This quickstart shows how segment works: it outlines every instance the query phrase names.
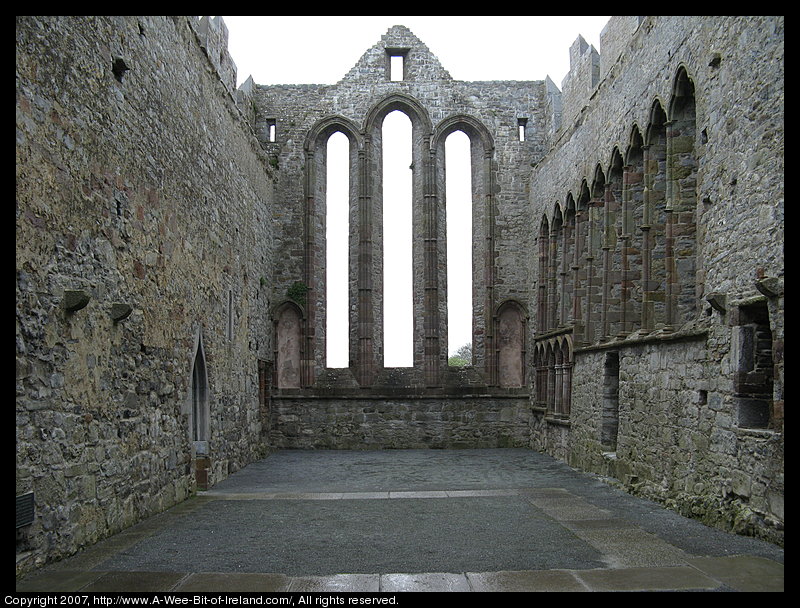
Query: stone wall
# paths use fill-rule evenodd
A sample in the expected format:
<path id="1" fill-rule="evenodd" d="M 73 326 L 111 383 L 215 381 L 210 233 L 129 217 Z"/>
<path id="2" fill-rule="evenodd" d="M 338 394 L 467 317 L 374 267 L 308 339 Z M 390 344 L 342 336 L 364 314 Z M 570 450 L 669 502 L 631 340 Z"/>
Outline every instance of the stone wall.
<path id="1" fill-rule="evenodd" d="M 443 449 L 529 447 L 530 406 L 526 395 L 412 395 L 404 397 L 391 393 L 376 393 L 363 397 L 348 395 L 326 396 L 320 394 L 275 397 L 271 404 L 270 444 L 277 448 L 326 449 Z"/>
<path id="2" fill-rule="evenodd" d="M 571 50 L 572 70 L 564 85 L 564 120 L 553 149 L 535 168 L 531 183 L 531 204 L 536 225 L 542 222 L 539 251 L 556 255 L 556 264 L 538 268 L 536 286 L 551 299 L 538 303 L 533 338 L 543 348 L 553 336 L 574 331 L 570 418 L 547 421 L 547 411 L 535 416 L 532 444 L 585 469 L 617 477 L 623 485 L 713 524 L 783 542 L 783 19 L 779 17 L 614 17 L 604 32 L 612 58 L 578 40 Z M 606 369 L 609 353 L 618 358 L 618 433 L 615 446 L 604 441 L 604 403 L 610 400 Z M 751 396 L 753 382 L 771 393 L 762 423 L 752 425 L 740 411 Z M 762 317 L 765 367 L 756 369 L 751 314 Z M 575 232 L 594 246 L 563 262 L 562 251 L 575 251 Z M 651 138 L 658 128 L 665 129 L 667 144 Z M 679 113 L 691 107 L 691 125 Z M 563 294 L 572 295 L 576 295 L 561 307 Z"/>
<path id="3" fill-rule="evenodd" d="M 236 72 L 225 47 L 227 34 L 218 22 L 189 17 L 17 17 L 16 255 L 16 495 L 35 495 L 34 523 L 17 530 L 18 571 L 64 556 L 189 497 L 196 487 L 194 447 L 190 430 L 193 363 L 200 344 L 205 355 L 208 437 L 200 467 L 204 482 L 212 484 L 265 453 L 259 406 L 258 360 L 271 359 L 271 330 L 268 317 L 272 254 L 269 216 L 273 199 L 273 180 L 268 161 L 231 94 Z"/>

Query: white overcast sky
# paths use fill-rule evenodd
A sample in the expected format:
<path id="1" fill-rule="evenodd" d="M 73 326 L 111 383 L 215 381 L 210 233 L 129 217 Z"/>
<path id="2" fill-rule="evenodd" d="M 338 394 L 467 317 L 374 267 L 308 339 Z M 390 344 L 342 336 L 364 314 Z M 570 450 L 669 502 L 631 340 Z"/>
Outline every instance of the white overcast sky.
<path id="1" fill-rule="evenodd" d="M 367 50 L 380 41 L 381 36 L 393 25 L 405 25 L 424 43 L 455 80 L 542 80 L 548 75 L 559 88 L 569 69 L 569 48 L 579 34 L 599 51 L 599 35 L 609 16 L 222 16 L 229 30 L 229 51 L 237 67 L 237 86 L 252 75 L 256 84 L 335 84 L 346 74 Z"/>

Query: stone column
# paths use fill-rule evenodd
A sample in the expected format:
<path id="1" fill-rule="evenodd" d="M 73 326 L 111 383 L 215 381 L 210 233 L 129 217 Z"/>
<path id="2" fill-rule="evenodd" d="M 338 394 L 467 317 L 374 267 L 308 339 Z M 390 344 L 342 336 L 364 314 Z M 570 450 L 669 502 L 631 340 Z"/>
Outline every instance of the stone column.
<path id="1" fill-rule="evenodd" d="M 316 266 L 315 221 L 317 211 L 316 191 L 317 183 L 315 151 L 309 150 L 306 155 L 305 189 L 306 197 L 305 215 L 303 224 L 305 249 L 303 275 L 304 282 L 307 287 L 305 305 L 305 322 L 300 329 L 301 339 L 303 343 L 300 354 L 300 387 L 310 387 L 314 383 L 316 353 L 315 348 L 316 322 L 317 316 L 316 306 L 318 283 L 315 271 Z"/>
<path id="2" fill-rule="evenodd" d="M 439 290 L 440 277 L 438 271 L 439 266 L 438 259 L 438 200 L 436 170 L 436 151 L 430 148 L 430 138 L 424 137 L 423 142 L 423 195 L 424 217 L 423 233 L 424 245 L 424 269 L 423 273 L 424 299 L 424 371 L 426 386 L 433 387 L 440 385 L 440 371 L 441 363 L 440 340 Z"/>
<path id="3" fill-rule="evenodd" d="M 613 197 L 611 183 L 606 183 L 604 194 L 603 217 L 602 258 L 602 282 L 600 332 L 602 341 L 606 341 L 610 338 L 609 323 L 609 315 L 610 283 L 611 249 L 612 242 L 611 231 L 613 227 L 610 220 L 610 207 Z"/>
<path id="4" fill-rule="evenodd" d="M 650 146 L 643 146 L 645 173 L 644 177 L 643 204 L 643 220 L 640 229 L 642 233 L 642 275 L 641 332 L 650 333 L 654 327 L 654 304 L 652 300 L 651 273 L 651 237 L 650 232 L 653 213 L 651 195 L 653 180 L 653 174 L 649 171 L 650 155 Z"/>
<path id="5" fill-rule="evenodd" d="M 630 216 L 632 212 L 631 205 L 631 178 L 632 168 L 627 164 L 623 169 L 622 214 L 621 277 L 620 304 L 620 321 L 618 337 L 625 337 L 631 330 L 628 324 L 633 321 L 628 316 L 628 305 L 630 294 L 630 288 L 629 261 L 628 257 L 631 241 L 631 220 Z"/>
<path id="6" fill-rule="evenodd" d="M 492 168 L 492 160 L 493 150 L 486 149 L 483 158 L 484 193 L 486 225 L 485 230 L 485 264 L 484 268 L 485 286 L 486 291 L 484 316 L 486 332 L 485 339 L 485 365 L 486 381 L 489 386 L 497 386 L 498 382 L 496 365 L 497 355 L 496 349 L 494 320 L 495 300 L 494 288 L 495 272 L 495 220 L 494 197 L 494 172 Z"/>
<path id="7" fill-rule="evenodd" d="M 579 279 L 582 242 L 581 243 L 582 232 L 581 227 L 583 222 L 582 220 L 586 212 L 582 211 L 576 210 L 575 218 L 574 253 L 572 265 L 573 279 L 572 310 L 573 333 L 576 345 L 583 340 L 583 321 L 581 313 L 581 307 L 579 291 L 580 282 Z"/>
<path id="8" fill-rule="evenodd" d="M 371 139 L 365 136 L 364 149 L 359 151 L 357 176 L 358 182 L 358 278 L 357 313 L 358 349 L 356 355 L 356 377 L 360 386 L 367 387 L 372 384 L 375 372 L 374 339 L 375 326 L 374 322 L 373 281 L 373 252 L 374 244 L 372 236 L 373 226 L 371 163 Z"/>
<path id="9" fill-rule="evenodd" d="M 675 219 L 674 212 L 680 204 L 676 205 L 676 196 L 680 196 L 675 187 L 675 176 L 673 144 L 676 133 L 674 121 L 667 121 L 665 125 L 667 152 L 666 175 L 665 240 L 665 318 L 664 332 L 674 332 L 675 316 L 675 308 L 677 295 L 680 291 L 679 280 L 677 276 L 674 249 L 674 225 Z"/>

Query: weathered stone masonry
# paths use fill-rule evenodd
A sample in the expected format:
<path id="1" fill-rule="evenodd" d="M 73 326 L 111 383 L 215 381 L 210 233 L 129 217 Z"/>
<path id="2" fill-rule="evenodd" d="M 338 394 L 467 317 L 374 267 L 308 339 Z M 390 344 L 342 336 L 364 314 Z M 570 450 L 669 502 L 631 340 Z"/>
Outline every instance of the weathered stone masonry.
<path id="1" fill-rule="evenodd" d="M 600 55 L 580 39 L 571 47 L 571 71 L 564 84 L 563 124 L 552 149 L 534 170 L 530 197 L 538 228 L 537 322 L 533 334 L 538 413 L 533 418 L 533 446 L 558 456 L 576 466 L 615 477 L 628 489 L 666 502 L 685 513 L 737 531 L 781 539 L 783 530 L 783 18 L 614 17 L 600 37 L 611 53 Z"/>
<path id="2" fill-rule="evenodd" d="M 602 33 L 600 54 L 579 37 L 569 50 L 571 69 L 560 90 L 553 82 L 461 82 L 453 80 L 429 49 L 404 26 L 392 27 L 336 85 L 265 86 L 249 80 L 236 91 L 236 70 L 226 50 L 227 32 L 219 17 L 17 17 L 17 306 L 16 495 L 35 508 L 17 527 L 17 572 L 69 554 L 208 487 L 274 448 L 389 448 L 528 447 L 541 450 L 714 525 L 783 543 L 783 18 L 774 17 L 614 17 Z M 382 120 L 394 109 L 405 112 L 413 126 L 413 256 L 414 358 L 412 368 L 383 367 Z M 444 141 L 456 129 L 471 140 L 473 200 L 473 362 L 465 368 L 448 367 Z M 337 131 L 350 141 L 350 366 L 327 368 L 325 280 L 326 142 Z M 389 80 L 392 55 L 403 56 L 403 79 Z"/>
<path id="3" fill-rule="evenodd" d="M 219 59 L 231 66 L 221 24 L 192 18 L 108 17 L 19 17 L 17 25 L 17 303 L 16 496 L 34 495 L 35 515 L 32 524 L 18 529 L 17 550 L 21 569 L 65 555 L 187 498 L 197 485 L 210 485 L 266 453 L 259 401 L 258 362 L 272 360 L 268 314 L 272 251 L 269 215 L 273 201 L 273 171 L 236 102 L 234 70 L 220 74 Z M 193 433 L 202 417 L 201 436 Z"/>

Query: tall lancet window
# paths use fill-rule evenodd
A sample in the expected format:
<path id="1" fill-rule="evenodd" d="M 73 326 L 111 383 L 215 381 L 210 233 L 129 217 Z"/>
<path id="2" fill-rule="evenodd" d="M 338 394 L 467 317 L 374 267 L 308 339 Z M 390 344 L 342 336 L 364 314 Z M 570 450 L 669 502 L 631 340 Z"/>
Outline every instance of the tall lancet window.
<path id="1" fill-rule="evenodd" d="M 382 130 L 383 148 L 383 227 L 384 343 L 384 367 L 413 367 L 413 325 L 412 202 L 412 169 L 411 122 L 405 114 L 394 110 L 385 117 Z"/>
<path id="2" fill-rule="evenodd" d="M 473 301 L 472 288 L 473 256 L 472 225 L 472 182 L 470 142 L 469 138 L 463 131 L 455 131 L 447 137 L 445 144 L 446 178 L 447 261 L 448 344 L 448 352 L 451 357 L 462 347 L 472 345 L 472 327 Z"/>
<path id="3" fill-rule="evenodd" d="M 348 291 L 349 279 L 349 140 L 342 132 L 333 133 L 327 142 L 326 167 L 326 310 L 326 365 L 330 368 L 343 368 L 349 366 L 349 295 Z"/>

